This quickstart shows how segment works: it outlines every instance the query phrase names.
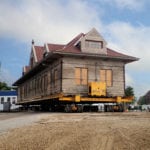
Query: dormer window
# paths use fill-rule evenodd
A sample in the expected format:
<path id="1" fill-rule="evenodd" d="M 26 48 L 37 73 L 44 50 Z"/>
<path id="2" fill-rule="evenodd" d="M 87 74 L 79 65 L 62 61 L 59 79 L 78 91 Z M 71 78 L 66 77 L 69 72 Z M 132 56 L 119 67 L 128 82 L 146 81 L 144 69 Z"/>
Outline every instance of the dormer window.
<path id="1" fill-rule="evenodd" d="M 92 41 L 86 40 L 85 43 L 85 47 L 88 48 L 98 49 L 102 49 L 103 47 L 103 42 L 99 41 Z"/>

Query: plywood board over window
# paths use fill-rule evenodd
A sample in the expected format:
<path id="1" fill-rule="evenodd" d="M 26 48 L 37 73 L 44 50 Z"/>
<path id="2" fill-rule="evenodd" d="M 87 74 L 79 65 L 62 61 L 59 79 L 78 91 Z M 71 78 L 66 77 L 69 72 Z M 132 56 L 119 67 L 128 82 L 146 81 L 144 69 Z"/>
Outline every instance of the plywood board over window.
<path id="1" fill-rule="evenodd" d="M 86 75 L 88 74 L 87 71 L 88 73 L 87 68 L 75 68 L 75 81 L 76 85 L 87 85 L 88 76 Z"/>
<path id="2" fill-rule="evenodd" d="M 80 68 L 75 68 L 75 81 L 77 85 L 78 85 L 82 84 L 80 82 L 80 76 L 81 78 L 80 72 Z"/>
<path id="3" fill-rule="evenodd" d="M 83 85 L 87 85 L 87 69 L 86 68 L 82 68 L 81 70 L 82 74 L 81 79 L 81 84 Z"/>
<path id="4" fill-rule="evenodd" d="M 106 77 L 107 82 L 107 86 L 112 86 L 112 70 L 107 70 Z"/>
<path id="5" fill-rule="evenodd" d="M 108 86 L 112 86 L 112 70 L 108 69 L 104 69 L 100 70 L 100 81 L 102 82 L 106 82 L 107 87 Z"/>

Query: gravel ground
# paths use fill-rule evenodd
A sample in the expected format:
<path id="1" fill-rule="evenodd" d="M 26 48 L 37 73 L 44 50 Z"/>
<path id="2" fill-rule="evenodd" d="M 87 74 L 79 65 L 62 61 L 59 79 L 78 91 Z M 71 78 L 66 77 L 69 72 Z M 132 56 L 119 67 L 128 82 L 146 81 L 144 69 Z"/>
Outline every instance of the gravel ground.
<path id="1" fill-rule="evenodd" d="M 26 112 L 22 113 L 18 112 L 13 112 L 15 113 L 0 113 L 0 134 L 2 134 L 9 131 L 9 130 L 20 127 L 29 125 L 38 121 L 45 117 L 49 116 L 49 113 L 42 113 Z"/>
<path id="2" fill-rule="evenodd" d="M 0 135 L 0 150 L 150 150 L 150 113 L 142 112 L 127 112 L 123 113 L 63 113 L 42 113 L 38 114 L 32 113 L 29 115 L 23 114 L 15 118 L 15 117 L 11 119 L 9 118 L 0 122 L 8 120 L 10 121 L 6 122 L 12 126 L 12 122 L 16 122 L 13 129 L 6 133 Z M 14 127 L 17 126 L 17 128 Z"/>

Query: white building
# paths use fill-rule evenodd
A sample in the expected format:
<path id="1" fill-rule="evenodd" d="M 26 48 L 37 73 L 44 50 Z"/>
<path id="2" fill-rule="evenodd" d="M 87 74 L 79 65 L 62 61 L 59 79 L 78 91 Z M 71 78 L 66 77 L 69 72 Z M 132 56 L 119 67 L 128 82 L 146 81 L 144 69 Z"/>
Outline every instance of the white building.
<path id="1" fill-rule="evenodd" d="M 19 106 L 16 105 L 17 101 L 17 91 L 0 91 L 0 111 L 7 111 L 15 109 L 19 107 Z"/>

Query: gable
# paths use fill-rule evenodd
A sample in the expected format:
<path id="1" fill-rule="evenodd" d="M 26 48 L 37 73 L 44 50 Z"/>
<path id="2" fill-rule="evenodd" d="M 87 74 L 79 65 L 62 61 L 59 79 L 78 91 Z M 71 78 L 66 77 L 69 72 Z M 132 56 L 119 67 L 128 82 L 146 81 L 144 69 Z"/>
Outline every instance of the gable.
<path id="1" fill-rule="evenodd" d="M 31 51 L 30 56 L 29 65 L 32 69 L 33 67 L 34 65 L 35 67 L 35 63 L 37 62 L 37 59 L 34 46 L 33 45 Z"/>
<path id="2" fill-rule="evenodd" d="M 107 54 L 106 46 L 107 44 L 105 40 L 103 38 L 95 28 L 94 28 L 86 34 L 84 35 L 86 36 L 82 37 L 81 42 L 81 51 L 86 53 L 90 53 L 103 54 Z"/>

